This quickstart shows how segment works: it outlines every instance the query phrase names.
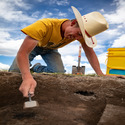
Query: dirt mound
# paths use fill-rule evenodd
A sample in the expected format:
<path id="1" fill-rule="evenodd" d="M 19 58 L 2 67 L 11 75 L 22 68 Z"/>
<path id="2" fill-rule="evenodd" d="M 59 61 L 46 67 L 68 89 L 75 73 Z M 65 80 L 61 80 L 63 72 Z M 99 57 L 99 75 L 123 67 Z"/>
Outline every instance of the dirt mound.
<path id="1" fill-rule="evenodd" d="M 116 78 L 112 77 L 101 77 L 95 76 L 97 77 L 87 76 L 77 76 L 61 74 L 33 74 L 34 79 L 36 80 L 38 84 L 36 90 L 35 95 L 32 99 L 38 101 L 40 105 L 38 108 L 27 109 L 23 109 L 23 103 L 29 99 L 23 98 L 21 94 L 18 89 L 22 81 L 21 74 L 16 73 L 0 72 L 0 125 L 98 125 L 120 125 L 125 124 L 125 111 L 124 113 L 125 105 L 125 79 Z M 116 113 L 117 111 L 117 118 L 114 114 L 114 109 Z M 115 121 L 114 118 L 115 117 Z"/>

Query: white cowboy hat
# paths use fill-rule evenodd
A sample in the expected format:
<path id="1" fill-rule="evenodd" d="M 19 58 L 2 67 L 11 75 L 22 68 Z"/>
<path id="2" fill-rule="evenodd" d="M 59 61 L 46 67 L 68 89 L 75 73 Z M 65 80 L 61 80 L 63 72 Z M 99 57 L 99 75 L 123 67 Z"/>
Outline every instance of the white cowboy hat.
<path id="1" fill-rule="evenodd" d="M 103 16 L 102 17 L 101 13 L 97 12 L 92 12 L 88 14 L 81 16 L 80 12 L 75 8 L 76 7 L 71 6 L 75 15 L 77 21 L 79 26 L 84 39 L 86 44 L 88 44 L 86 45 L 92 48 L 96 46 L 97 44 L 97 42 L 95 36 L 96 35 L 106 30 L 106 28 L 107 30 L 109 26 L 107 22 Z"/>

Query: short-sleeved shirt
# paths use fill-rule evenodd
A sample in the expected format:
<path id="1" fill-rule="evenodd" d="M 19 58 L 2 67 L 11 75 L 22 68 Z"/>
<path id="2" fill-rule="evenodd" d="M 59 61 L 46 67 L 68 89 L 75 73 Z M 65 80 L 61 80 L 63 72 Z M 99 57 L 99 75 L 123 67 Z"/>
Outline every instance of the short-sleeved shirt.
<path id="1" fill-rule="evenodd" d="M 45 18 L 47 19 L 43 19 L 39 20 L 32 24 L 20 30 L 22 31 L 22 32 L 39 41 L 38 44 L 39 47 L 44 47 L 50 49 L 56 49 L 64 46 L 68 44 L 74 40 L 63 38 L 62 39 L 61 32 L 61 27 L 62 23 L 63 23 L 69 19 L 61 19 Z"/>

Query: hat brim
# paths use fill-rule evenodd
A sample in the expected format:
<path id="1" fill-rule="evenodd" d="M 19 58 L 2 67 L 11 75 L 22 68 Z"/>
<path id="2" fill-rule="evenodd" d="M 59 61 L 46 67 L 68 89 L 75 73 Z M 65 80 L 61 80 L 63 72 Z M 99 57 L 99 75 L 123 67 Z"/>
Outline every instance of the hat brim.
<path id="1" fill-rule="evenodd" d="M 97 45 L 97 41 L 95 37 L 96 36 L 90 37 L 88 37 L 85 32 L 84 22 L 82 17 L 79 11 L 73 6 L 71 6 L 74 13 L 79 26 L 83 37 L 87 46 L 91 48 L 95 47 Z"/>

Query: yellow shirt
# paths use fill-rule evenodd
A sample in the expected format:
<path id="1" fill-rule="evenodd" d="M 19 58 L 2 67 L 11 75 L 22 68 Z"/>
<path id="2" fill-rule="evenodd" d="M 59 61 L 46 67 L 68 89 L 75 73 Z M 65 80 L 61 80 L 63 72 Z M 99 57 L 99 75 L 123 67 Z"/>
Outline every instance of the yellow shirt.
<path id="1" fill-rule="evenodd" d="M 32 24 L 20 30 L 23 32 L 33 38 L 39 41 L 38 44 L 39 47 L 43 47 L 51 49 L 56 49 L 64 46 L 68 44 L 74 40 L 65 39 L 67 38 L 62 39 L 61 32 L 61 27 L 62 23 L 66 21 L 67 20 L 69 19 L 59 19 L 45 18 L 47 19 L 43 19 L 39 20 Z"/>

